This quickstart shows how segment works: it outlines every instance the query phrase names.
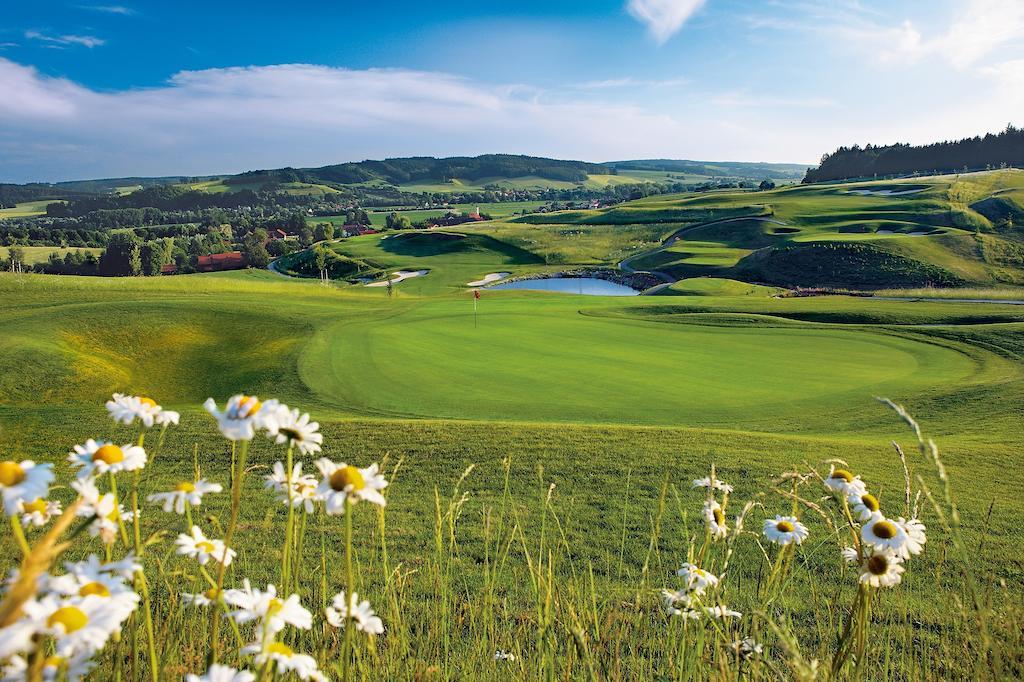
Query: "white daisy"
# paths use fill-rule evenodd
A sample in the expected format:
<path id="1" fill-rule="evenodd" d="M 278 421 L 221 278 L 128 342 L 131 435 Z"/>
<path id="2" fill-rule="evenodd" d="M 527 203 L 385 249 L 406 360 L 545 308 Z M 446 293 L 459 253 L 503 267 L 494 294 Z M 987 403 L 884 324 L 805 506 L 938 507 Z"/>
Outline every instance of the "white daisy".
<path id="1" fill-rule="evenodd" d="M 858 550 L 856 548 L 847 546 L 841 549 L 841 554 L 845 563 L 850 564 L 857 563 L 860 558 Z"/>
<path id="2" fill-rule="evenodd" d="M 123 471 L 133 471 L 141 469 L 146 465 L 147 455 L 142 447 L 128 444 L 120 447 L 108 442 L 98 442 L 90 439 L 83 445 L 75 445 L 73 452 L 69 453 L 68 460 L 73 467 L 80 467 L 76 476 L 80 479 L 111 473 L 119 473 Z"/>
<path id="3" fill-rule="evenodd" d="M 685 563 L 681 568 L 677 570 L 677 575 L 683 579 L 685 590 L 700 595 L 704 593 L 707 589 L 716 587 L 720 581 L 719 577 L 704 570 L 691 563 Z"/>
<path id="4" fill-rule="evenodd" d="M 186 481 L 180 482 L 173 491 L 152 494 L 147 497 L 148 502 L 163 503 L 163 511 L 169 512 L 173 509 L 176 514 L 184 514 L 186 501 L 193 508 L 201 505 L 203 495 L 210 493 L 222 493 L 222 486 L 218 484 L 209 482 L 203 479 L 192 482 Z"/>
<path id="5" fill-rule="evenodd" d="M 743 639 L 734 641 L 730 646 L 740 660 L 745 661 L 762 654 L 764 649 L 763 645 L 750 637 L 744 637 Z"/>
<path id="6" fill-rule="evenodd" d="M 905 569 L 900 559 L 888 551 L 880 550 L 875 550 L 866 560 L 863 565 L 859 580 L 862 584 L 867 584 L 873 587 L 891 587 L 900 583 Z"/>
<path id="7" fill-rule="evenodd" d="M 267 432 L 268 437 L 274 438 L 277 444 L 289 443 L 296 447 L 301 454 L 306 455 L 320 452 L 323 436 L 318 432 L 319 428 L 318 422 L 310 422 L 310 417 L 308 413 L 302 413 L 297 409 L 290 409 L 284 405 L 280 405 L 275 415 L 276 419 Z"/>
<path id="8" fill-rule="evenodd" d="M 219 428 L 223 435 L 231 441 L 251 440 L 254 436 L 257 429 L 265 429 L 272 432 L 276 427 L 276 421 L 279 404 L 275 399 L 262 402 L 254 396 L 239 394 L 229 399 L 223 412 L 217 409 L 217 404 L 212 398 L 208 398 L 203 407 L 217 419 Z"/>
<path id="9" fill-rule="evenodd" d="M 252 682 L 256 679 L 254 674 L 245 670 L 239 670 L 220 664 L 213 664 L 204 675 L 200 675 L 190 674 L 186 675 L 186 682 Z"/>
<path id="10" fill-rule="evenodd" d="M 301 680 L 312 680 L 319 682 L 326 679 L 318 669 L 315 659 L 308 655 L 295 653 L 290 647 L 281 642 L 274 641 L 268 644 L 265 648 L 255 643 L 242 649 L 242 653 L 254 655 L 254 662 L 259 666 L 263 665 L 269 658 L 275 665 L 276 672 L 281 673 L 294 672 Z"/>
<path id="11" fill-rule="evenodd" d="M 37 633 L 36 623 L 29 617 L 24 615 L 11 624 L 0 629 L 0 660 L 4 660 L 16 654 L 27 652 L 34 648 L 33 638 Z M 37 601 L 31 598 L 23 607 L 23 613 L 26 607 L 31 608 Z"/>
<path id="12" fill-rule="evenodd" d="M 516 660 L 514 653 L 504 651 L 499 649 L 495 651 L 494 658 L 495 661 L 507 661 L 512 662 Z"/>
<path id="13" fill-rule="evenodd" d="M 91 537 L 99 537 L 105 544 L 113 544 L 116 540 L 120 523 L 130 523 L 134 518 L 134 514 L 125 510 L 123 504 L 118 504 L 115 497 L 112 493 L 100 494 L 93 479 L 87 478 L 72 482 L 72 487 L 77 491 L 83 499 L 83 504 L 78 508 L 77 515 L 88 518 L 94 517 L 88 529 Z"/>
<path id="14" fill-rule="evenodd" d="M 20 503 L 47 497 L 49 490 L 49 485 L 55 480 L 51 464 L 45 463 L 37 464 L 31 460 L 25 460 L 18 462 L 9 460 L 0 462 L 0 492 L 2 492 L 5 514 L 12 515 L 18 513 Z"/>
<path id="15" fill-rule="evenodd" d="M 864 522 L 869 520 L 873 514 L 879 511 L 880 507 L 879 501 L 876 497 L 865 491 L 861 494 L 848 496 L 848 500 L 852 513 L 859 521 Z"/>
<path id="16" fill-rule="evenodd" d="M 97 664 L 92 658 L 90 652 L 84 652 L 68 658 L 55 655 L 47 657 L 43 662 L 42 679 L 46 682 L 53 682 L 57 680 L 63 680 L 67 682 L 78 682 L 86 677 Z M 28 664 L 25 658 L 18 656 L 13 656 L 3 670 L 2 682 L 16 682 L 27 679 Z"/>
<path id="17" fill-rule="evenodd" d="M 174 411 L 161 409 L 161 411 L 155 416 L 155 424 L 163 426 L 178 425 L 180 421 L 180 413 Z"/>
<path id="18" fill-rule="evenodd" d="M 910 554 L 915 555 L 920 554 L 923 550 L 923 546 L 926 542 L 926 527 L 920 520 L 916 519 L 906 520 L 900 516 L 896 523 L 901 526 L 906 533 L 908 538 L 907 548 Z"/>
<path id="19" fill-rule="evenodd" d="M 897 522 L 886 519 L 881 513 L 877 512 L 862 526 L 861 535 L 863 541 L 877 549 L 886 550 L 901 558 L 909 558 L 912 548 L 916 549 L 918 553 L 921 549 L 919 544 L 912 541 L 903 525 Z"/>
<path id="20" fill-rule="evenodd" d="M 867 492 L 866 486 L 861 479 L 859 475 L 854 475 L 847 470 L 833 466 L 828 477 L 825 480 L 825 485 L 832 490 L 837 492 L 848 498 L 852 496 L 860 496 Z"/>
<path id="21" fill-rule="evenodd" d="M 69 562 L 64 565 L 69 570 L 65 575 L 51 577 L 47 582 L 47 589 L 52 593 L 66 598 L 83 597 L 96 597 L 109 600 L 112 607 L 126 618 L 137 607 L 140 598 L 126 583 L 120 575 L 104 570 L 98 559 L 93 554 L 88 561 L 73 563 Z"/>
<path id="22" fill-rule="evenodd" d="M 763 534 L 769 541 L 783 546 L 793 543 L 800 544 L 809 536 L 809 531 L 796 517 L 778 515 L 773 519 L 765 519 L 763 529 Z"/>
<path id="23" fill-rule="evenodd" d="M 729 531 L 721 505 L 713 499 L 709 499 L 704 502 L 703 511 L 704 519 L 713 539 L 723 539 L 727 537 Z"/>
<path id="24" fill-rule="evenodd" d="M 53 637 L 57 655 L 67 657 L 86 652 L 93 653 L 103 648 L 112 634 L 119 631 L 122 623 L 132 613 L 124 608 L 124 604 L 115 599 L 91 596 L 61 600 L 48 596 L 37 601 L 26 603 L 23 609 L 28 617 L 36 624 L 38 631 Z"/>
<path id="25" fill-rule="evenodd" d="M 48 523 L 53 517 L 61 514 L 62 510 L 60 502 L 53 500 L 48 500 L 43 498 L 39 498 L 30 502 L 22 501 L 19 505 L 19 511 L 21 514 L 21 521 L 24 527 L 30 526 L 41 527 Z"/>
<path id="26" fill-rule="evenodd" d="M 718 606 L 706 607 L 703 608 L 704 613 L 710 617 L 721 620 L 728 618 L 738 618 L 742 616 L 740 612 L 730 609 L 723 605 L 716 605 Z"/>
<path id="27" fill-rule="evenodd" d="M 147 397 L 131 396 L 115 393 L 110 400 L 106 402 L 106 408 L 115 422 L 131 425 L 137 418 L 148 428 L 153 426 L 157 416 L 163 410 L 156 402 Z"/>
<path id="28" fill-rule="evenodd" d="M 389 483 L 378 472 L 378 464 L 373 464 L 369 467 L 362 469 L 343 463 L 337 464 L 326 458 L 322 458 L 315 462 L 323 477 L 316 492 L 325 501 L 327 514 L 334 515 L 343 513 L 346 497 L 351 494 L 353 503 L 363 500 L 383 506 L 387 503 L 381 492 Z"/>
<path id="29" fill-rule="evenodd" d="M 721 491 L 727 494 L 731 494 L 733 490 L 733 486 L 717 479 L 712 480 L 710 476 L 699 479 L 692 480 L 692 488 L 707 488 Z"/>
<path id="30" fill-rule="evenodd" d="M 257 620 L 261 621 L 264 632 L 273 636 L 289 625 L 302 629 L 309 629 L 312 624 L 312 614 L 301 605 L 299 596 L 294 594 L 284 599 L 278 598 L 275 585 L 269 585 L 265 591 L 252 588 L 248 580 L 243 580 L 243 589 L 232 589 L 224 592 L 224 601 L 237 609 L 229 614 L 238 624 Z"/>
<path id="31" fill-rule="evenodd" d="M 213 560 L 226 566 L 231 564 L 236 554 L 235 550 L 227 548 L 223 541 L 207 538 L 198 526 L 192 526 L 190 534 L 180 534 L 176 540 L 178 547 L 177 553 L 183 555 L 195 558 L 201 565 L 206 565 L 209 561 Z"/>
<path id="32" fill-rule="evenodd" d="M 211 587 L 204 592 L 198 593 L 182 593 L 181 596 L 184 603 L 191 606 L 202 607 L 208 606 L 214 603 L 218 592 L 215 587 Z"/>
<path id="33" fill-rule="evenodd" d="M 384 633 L 384 627 L 382 621 L 375 613 L 368 600 L 359 601 L 357 592 L 353 592 L 350 599 L 346 604 L 346 593 L 342 591 L 335 595 L 332 601 L 332 607 L 328 607 L 325 612 L 327 621 L 333 626 L 341 628 L 345 627 L 350 614 L 357 630 L 376 635 Z"/>

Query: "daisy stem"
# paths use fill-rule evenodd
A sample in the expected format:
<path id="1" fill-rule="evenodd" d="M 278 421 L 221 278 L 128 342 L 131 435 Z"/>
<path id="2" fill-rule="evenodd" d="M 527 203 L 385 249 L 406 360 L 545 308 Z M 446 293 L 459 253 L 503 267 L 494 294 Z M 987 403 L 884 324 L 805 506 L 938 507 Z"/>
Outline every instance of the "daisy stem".
<path id="1" fill-rule="evenodd" d="M 186 533 L 191 532 L 191 528 L 193 527 L 193 523 L 191 511 L 191 506 L 187 500 L 184 503 L 184 509 L 186 522 L 187 524 L 186 529 Z"/>
<path id="2" fill-rule="evenodd" d="M 354 605 L 353 594 L 355 587 L 352 552 L 352 508 L 351 495 L 347 495 L 345 499 L 345 550 L 346 572 L 346 597 L 347 601 L 344 643 L 343 668 L 343 679 L 347 682 L 351 679 L 351 668 L 353 616 Z"/>
<path id="3" fill-rule="evenodd" d="M 143 601 L 148 652 L 150 660 L 150 669 L 153 682 L 159 682 L 159 666 L 156 653 L 155 638 L 152 614 L 152 606 L 147 581 L 141 569 L 136 572 L 136 582 L 139 586 Z M 133 517 L 133 532 L 136 557 L 141 562 L 144 549 L 141 538 L 140 516 L 138 502 L 139 469 L 133 472 L 131 498 Z M 140 446 L 144 437 L 144 433 L 139 436 Z"/>
<path id="4" fill-rule="evenodd" d="M 288 513 L 286 527 L 286 537 L 282 552 L 282 562 L 281 566 L 282 580 L 282 594 L 288 594 L 290 579 L 290 564 L 292 544 L 294 529 L 293 486 L 292 476 L 294 443 L 290 438 L 286 456 L 286 481 Z"/>
<path id="5" fill-rule="evenodd" d="M 24 556 L 28 556 L 31 550 L 17 514 L 11 514 L 10 519 L 11 525 L 14 536 Z"/>
<path id="6" fill-rule="evenodd" d="M 125 547 L 129 547 L 129 540 L 120 510 L 120 500 L 115 475 L 112 470 L 109 474 L 111 492 L 114 498 L 114 512 L 117 516 L 117 523 L 120 535 Z"/>
<path id="7" fill-rule="evenodd" d="M 228 555 L 237 523 L 241 499 L 242 483 L 250 441 L 242 441 L 242 446 L 238 449 L 237 462 L 235 456 L 235 441 L 232 441 L 232 497 L 229 521 L 224 540 L 224 552 L 218 563 L 216 587 L 218 599 L 212 611 L 210 649 L 209 659 L 211 664 L 217 662 L 219 651 L 218 639 L 222 601 L 221 597 L 226 569 L 226 559 Z"/>

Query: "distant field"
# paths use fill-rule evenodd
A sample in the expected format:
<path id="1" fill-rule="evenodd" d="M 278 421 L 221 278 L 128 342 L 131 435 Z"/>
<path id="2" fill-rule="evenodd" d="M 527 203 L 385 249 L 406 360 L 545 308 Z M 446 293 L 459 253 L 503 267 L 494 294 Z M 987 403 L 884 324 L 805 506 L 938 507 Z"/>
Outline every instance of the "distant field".
<path id="1" fill-rule="evenodd" d="M 42 200 L 18 203 L 15 207 L 0 209 L 0 220 L 7 218 L 27 217 L 46 214 L 46 205 L 53 203 L 62 203 L 51 199 L 49 200 Z"/>
<path id="2" fill-rule="evenodd" d="M 62 257 L 70 252 L 81 251 L 85 253 L 91 253 L 98 256 L 104 250 L 99 248 L 81 247 L 70 247 L 64 248 L 48 246 L 22 246 L 18 247 L 23 251 L 27 265 L 47 261 L 51 253 L 56 252 Z M 0 245 L 0 258 L 5 259 L 8 257 L 8 248 Z"/>

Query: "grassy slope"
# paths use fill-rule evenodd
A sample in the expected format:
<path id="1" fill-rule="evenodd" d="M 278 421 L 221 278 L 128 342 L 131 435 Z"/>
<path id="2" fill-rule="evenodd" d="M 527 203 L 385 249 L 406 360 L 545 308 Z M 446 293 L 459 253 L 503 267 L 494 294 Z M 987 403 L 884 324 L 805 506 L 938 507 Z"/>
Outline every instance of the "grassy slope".
<path id="1" fill-rule="evenodd" d="M 622 300 L 512 292 L 485 293 L 478 328 L 473 327 L 469 300 L 453 296 L 417 297 L 404 282 L 390 301 L 377 292 L 285 280 L 263 271 L 150 279 L 102 279 L 0 275 L 0 448 L 64 466 L 62 453 L 75 441 L 111 433 L 99 403 L 115 389 L 145 393 L 184 411 L 183 422 L 143 480 L 143 494 L 171 486 L 191 465 L 192 443 L 201 441 L 204 475 L 224 481 L 228 453 L 215 445 L 213 422 L 196 407 L 205 398 L 245 390 L 301 406 L 324 424 L 327 456 L 362 463 L 384 456 L 406 459 L 388 504 L 392 559 L 415 569 L 429 540 L 434 485 L 445 491 L 468 463 L 480 465 L 468 481 L 473 493 L 465 512 L 469 529 L 456 561 L 468 577 L 483 559 L 479 532 L 471 522 L 502 495 L 501 457 L 513 456 L 513 495 L 522 500 L 522 521 L 533 534 L 540 519 L 532 503 L 554 482 L 573 562 L 590 562 L 609 600 L 630 599 L 624 576 L 637 577 L 646 554 L 652 508 L 664 479 L 683 488 L 713 461 L 744 497 L 764 486 L 781 470 L 830 457 L 844 458 L 882 490 L 883 499 L 898 497 L 901 474 L 886 439 L 905 435 L 871 396 L 882 391 L 906 402 L 941 443 L 971 538 L 996 499 L 979 565 L 1020 595 L 1024 571 L 1019 555 L 1021 500 L 1014 464 L 1021 445 L 1018 405 L 1024 393 L 1020 365 L 1023 310 L 1015 307 L 873 301 L 854 298 L 775 299 L 760 295 L 722 296 L 737 286 L 710 282 L 688 285 L 711 295 Z M 918 656 L 950 658 L 947 640 L 926 634 L 950 628 L 946 602 L 934 597 L 948 589 L 953 576 L 931 577 L 942 551 L 929 549 L 898 594 L 878 607 L 884 620 L 912 610 L 926 637 Z M 257 580 L 272 572 L 282 525 L 254 476 L 243 520 L 244 558 L 235 569 Z M 669 515 L 653 581 L 661 585 L 686 540 L 685 520 Z M 514 615 L 526 584 L 515 561 L 504 574 L 502 593 Z M 834 560 L 827 541 L 806 547 L 806 563 L 816 572 L 832 572 Z M 756 583 L 756 547 L 751 543 L 731 571 L 743 585 Z M 791 586 L 787 602 L 798 618 L 816 591 L 802 579 Z M 258 441 L 252 463 L 266 467 L 279 453 Z M 329 582 L 339 581 L 338 548 L 328 543 Z M 153 512 L 143 517 L 147 534 L 170 518 Z M 737 590 L 736 608 L 757 608 L 751 594 Z M 437 254 L 406 257 L 443 269 Z M 392 418 L 395 414 L 452 417 L 447 419 Z M 224 518 L 223 498 L 206 509 Z M 411 598 L 406 606 L 412 619 L 422 606 Z M 907 323 L 950 324 L 946 327 L 908 327 Z M 993 324 L 972 324 L 982 312 Z"/>
<path id="2" fill-rule="evenodd" d="M 51 203 L 59 203 L 51 199 L 18 203 L 14 208 L 0 208 L 0 221 L 6 218 L 27 217 L 42 215 L 46 214 L 46 206 Z"/>

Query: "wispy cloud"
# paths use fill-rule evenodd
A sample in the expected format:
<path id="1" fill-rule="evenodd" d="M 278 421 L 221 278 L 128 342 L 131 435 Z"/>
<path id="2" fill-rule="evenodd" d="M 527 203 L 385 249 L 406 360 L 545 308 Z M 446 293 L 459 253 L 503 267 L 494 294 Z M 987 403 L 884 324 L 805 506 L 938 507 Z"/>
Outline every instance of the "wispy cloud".
<path id="1" fill-rule="evenodd" d="M 118 5 L 77 5 L 79 9 L 94 11 L 109 14 L 126 15 L 133 15 L 138 12 L 134 9 L 126 6 Z"/>
<path id="2" fill-rule="evenodd" d="M 51 35 L 33 30 L 29 30 L 24 33 L 26 39 L 38 41 L 52 47 L 56 47 L 83 46 L 88 48 L 92 48 L 104 45 L 107 42 L 103 39 L 89 35 L 66 34 L 60 35 Z"/>
<path id="3" fill-rule="evenodd" d="M 688 85 L 691 81 L 684 77 L 665 79 L 639 79 L 631 77 L 621 77 L 608 79 L 587 81 L 575 84 L 574 87 L 585 90 L 599 90 L 625 88 L 674 88 Z"/>
<path id="4" fill-rule="evenodd" d="M 685 22 L 704 5 L 706 0 L 628 0 L 626 8 L 630 15 L 640 22 L 647 26 L 649 33 L 659 44 L 665 42 L 681 29 Z"/>

